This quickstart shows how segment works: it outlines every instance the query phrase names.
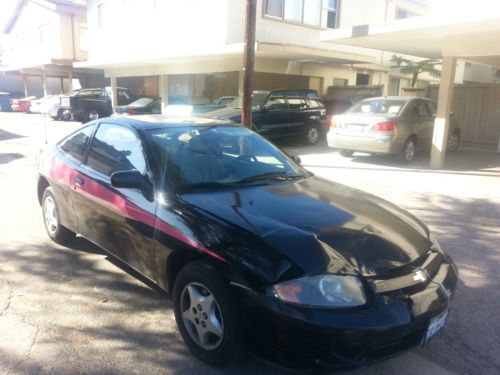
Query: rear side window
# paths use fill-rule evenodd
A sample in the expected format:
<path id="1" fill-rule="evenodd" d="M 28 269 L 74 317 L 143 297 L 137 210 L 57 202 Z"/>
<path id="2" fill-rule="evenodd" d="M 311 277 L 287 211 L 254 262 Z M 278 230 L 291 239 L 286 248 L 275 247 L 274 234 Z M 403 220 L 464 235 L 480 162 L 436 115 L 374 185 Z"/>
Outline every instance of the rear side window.
<path id="1" fill-rule="evenodd" d="M 266 108 L 269 110 L 281 110 L 286 109 L 285 97 L 283 93 L 274 93 L 269 96 L 269 97 L 266 104 Z"/>
<path id="2" fill-rule="evenodd" d="M 308 107 L 304 98 L 300 93 L 296 92 L 289 92 L 288 94 L 287 92 L 288 105 L 289 109 L 303 109 Z"/>
<path id="3" fill-rule="evenodd" d="M 87 160 L 87 165 L 91 168 L 105 175 L 109 176 L 113 173 L 118 171 L 137 170 L 143 173 L 146 171 L 146 162 L 142 150 L 140 141 L 135 133 L 129 129 L 121 126 L 109 124 L 101 124 L 92 141 Z"/>
<path id="4" fill-rule="evenodd" d="M 415 105 L 415 115 L 420 118 L 426 118 L 431 117 L 431 115 L 428 107 L 425 102 L 421 101 L 417 101 Z"/>
<path id="5" fill-rule="evenodd" d="M 61 142 L 59 146 L 63 152 L 67 155 L 80 162 L 82 162 L 84 157 L 86 147 L 87 147 L 90 140 L 91 136 L 95 129 L 97 125 L 92 125 L 84 128 L 78 131 Z"/>
<path id="6" fill-rule="evenodd" d="M 323 108 L 323 104 L 319 95 L 315 92 L 308 92 L 306 95 L 309 103 L 309 107 L 312 108 Z"/>

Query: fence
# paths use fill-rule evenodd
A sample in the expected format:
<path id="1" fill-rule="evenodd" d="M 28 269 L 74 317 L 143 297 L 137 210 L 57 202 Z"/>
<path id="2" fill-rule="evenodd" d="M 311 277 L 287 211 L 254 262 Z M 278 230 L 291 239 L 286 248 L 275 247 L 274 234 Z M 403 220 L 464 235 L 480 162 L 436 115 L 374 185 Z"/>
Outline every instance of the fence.
<path id="1" fill-rule="evenodd" d="M 500 136 L 500 85 L 494 85 L 478 84 L 476 85 L 456 85 L 454 89 L 452 108 L 454 118 L 458 121 L 461 130 L 462 146 L 468 148 L 472 148 L 488 150 L 497 150 Z M 427 91 L 427 96 L 437 102 L 439 86 L 430 86 Z"/>

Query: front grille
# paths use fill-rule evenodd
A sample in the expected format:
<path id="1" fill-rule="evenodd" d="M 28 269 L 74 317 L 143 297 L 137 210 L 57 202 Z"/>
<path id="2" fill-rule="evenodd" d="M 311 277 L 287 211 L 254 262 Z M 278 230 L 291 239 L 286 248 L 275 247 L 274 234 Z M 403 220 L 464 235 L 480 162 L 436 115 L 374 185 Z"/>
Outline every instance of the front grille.
<path id="1" fill-rule="evenodd" d="M 431 251 L 424 259 L 422 263 L 418 262 L 407 267 L 407 272 L 403 275 L 395 277 L 379 279 L 375 278 L 369 280 L 376 293 L 384 293 L 407 288 L 417 285 L 426 285 L 431 280 L 432 280 L 437 273 L 442 263 L 442 258 L 441 254 Z"/>

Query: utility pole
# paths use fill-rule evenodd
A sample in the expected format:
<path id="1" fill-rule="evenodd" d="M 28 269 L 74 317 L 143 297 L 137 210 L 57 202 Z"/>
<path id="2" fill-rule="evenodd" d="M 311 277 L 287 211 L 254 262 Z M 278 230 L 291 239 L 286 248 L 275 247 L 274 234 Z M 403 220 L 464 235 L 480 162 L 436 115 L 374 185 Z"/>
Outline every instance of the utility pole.
<path id="1" fill-rule="evenodd" d="M 248 128 L 252 128 L 252 88 L 255 52 L 256 7 L 256 0 L 246 0 L 245 42 L 244 59 L 243 84 L 242 113 L 242 125 Z"/>

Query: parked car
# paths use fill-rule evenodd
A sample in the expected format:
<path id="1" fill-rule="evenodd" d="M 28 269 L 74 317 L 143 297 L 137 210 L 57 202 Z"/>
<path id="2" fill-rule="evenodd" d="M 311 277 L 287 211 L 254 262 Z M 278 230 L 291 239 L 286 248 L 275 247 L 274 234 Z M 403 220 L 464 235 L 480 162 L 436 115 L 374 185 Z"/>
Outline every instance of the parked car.
<path id="1" fill-rule="evenodd" d="M 11 102 L 11 107 L 12 111 L 17 112 L 22 112 L 29 113 L 30 111 L 31 101 L 37 98 L 34 96 L 28 96 L 30 97 L 26 97 L 17 99 L 12 99 Z"/>
<path id="2" fill-rule="evenodd" d="M 123 106 L 119 106 L 114 109 L 114 112 L 119 115 L 150 114 L 161 114 L 161 97 L 142 97 L 131 103 Z"/>
<path id="3" fill-rule="evenodd" d="M 457 269 L 425 225 L 412 215 L 392 204 L 374 196 L 318 177 L 307 171 L 286 154 L 252 131 L 231 122 L 204 118 L 171 118 L 155 115 L 106 118 L 101 121 L 93 121 L 56 144 L 46 146 L 40 155 L 37 191 L 48 236 L 58 243 L 66 244 L 78 233 L 96 244 L 170 294 L 178 327 L 185 342 L 195 356 L 212 365 L 222 365 L 235 360 L 247 346 L 254 352 L 290 367 L 334 370 L 360 366 L 388 357 L 429 341 L 445 324 L 457 282 Z"/>
<path id="4" fill-rule="evenodd" d="M 103 117 L 110 116 L 113 112 L 111 101 L 111 88 L 107 87 L 108 88 L 100 88 L 84 89 L 68 96 L 60 96 L 60 109 L 63 111 L 69 111 L 74 119 L 84 122 L 86 122 Z M 117 105 L 125 105 L 130 103 L 136 99 L 129 90 L 125 88 L 117 88 Z"/>
<path id="5" fill-rule="evenodd" d="M 42 115 L 50 116 L 53 120 L 57 120 L 70 121 L 72 117 L 70 109 L 61 108 L 60 97 L 71 95 L 71 93 L 60 95 L 55 95 L 47 101 L 46 101 L 42 111 Z"/>
<path id="6" fill-rule="evenodd" d="M 214 100 L 212 104 L 201 105 L 197 105 L 193 106 L 192 112 L 193 116 L 217 110 L 229 106 L 231 102 L 235 99 L 236 99 L 236 96 L 223 96 L 219 98 L 215 100 Z"/>
<path id="7" fill-rule="evenodd" d="M 40 113 L 44 112 L 48 102 L 54 99 L 54 95 L 48 95 L 37 99 L 31 100 L 30 108 L 30 112 L 33 113 Z"/>
<path id="8" fill-rule="evenodd" d="M 281 138 L 289 136 L 302 136 L 307 144 L 316 144 L 328 130 L 328 123 L 324 106 L 317 91 L 313 90 L 282 90 L 268 91 L 261 90 L 253 92 L 252 114 L 253 124 L 253 129 L 267 138 L 272 139 Z M 204 117 L 223 119 L 229 119 L 236 122 L 241 122 L 242 97 L 238 97 L 225 108 L 203 114 Z"/>
<path id="9" fill-rule="evenodd" d="M 435 117 L 437 105 L 427 98 L 420 98 L 395 96 L 393 97 L 380 97 L 362 100 L 350 108 L 344 114 L 332 116 L 331 127 L 327 137 L 329 146 L 338 149 L 343 156 L 350 157 L 356 151 L 378 154 L 390 154 L 398 156 L 402 161 L 411 162 L 419 150 L 430 150 L 432 141 Z M 460 144 L 460 130 L 456 121 L 452 117 L 447 148 L 449 152 L 457 151 Z"/>

